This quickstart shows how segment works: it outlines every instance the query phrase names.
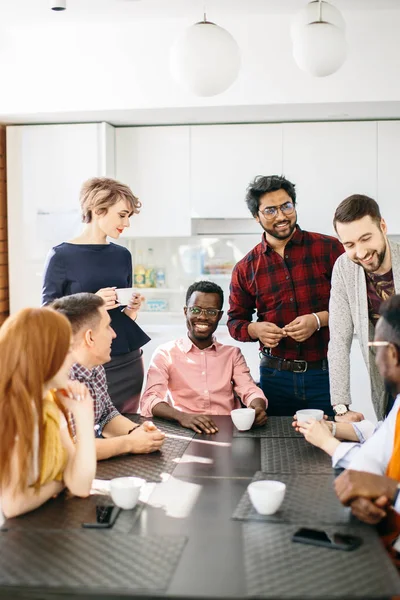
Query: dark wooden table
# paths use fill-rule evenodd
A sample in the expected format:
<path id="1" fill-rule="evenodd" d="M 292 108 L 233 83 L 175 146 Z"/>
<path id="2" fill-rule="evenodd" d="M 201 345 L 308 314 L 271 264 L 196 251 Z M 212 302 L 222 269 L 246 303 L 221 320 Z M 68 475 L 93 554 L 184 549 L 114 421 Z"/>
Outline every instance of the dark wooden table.
<path id="1" fill-rule="evenodd" d="M 117 587 L 106 590 L 83 584 L 69 588 L 67 584 L 61 585 L 23 585 L 17 581 L 11 586 L 5 584 L 1 574 L 2 554 L 8 549 L 6 536 L 0 549 L 0 597 L 19 598 L 83 598 L 94 597 L 98 599 L 131 597 L 208 598 L 233 598 L 254 597 L 277 598 L 386 598 L 400 593 L 400 580 L 385 553 L 374 531 L 358 523 L 338 526 L 314 526 L 329 531 L 355 532 L 363 538 L 362 550 L 348 553 L 290 543 L 291 535 L 302 523 L 275 523 L 233 520 L 232 515 L 256 472 L 261 470 L 260 437 L 233 437 L 233 426 L 229 417 L 215 417 L 220 432 L 214 436 L 197 435 L 190 440 L 182 457 L 176 460 L 176 466 L 167 483 L 154 492 L 140 514 L 134 518 L 134 511 L 122 511 L 113 530 L 94 533 L 104 538 L 104 561 L 113 562 L 117 570 L 120 558 L 117 551 L 111 558 L 107 551 L 109 541 L 128 536 L 186 538 L 186 543 L 170 579 L 166 590 L 158 592 Z M 30 523 L 30 532 L 38 537 L 47 530 L 46 515 L 51 513 L 51 507 L 45 507 L 25 520 L 21 518 L 10 520 L 8 531 L 2 532 L 0 536 L 15 535 L 24 530 L 24 523 Z M 163 489 L 168 498 L 164 498 L 167 508 L 154 506 L 153 498 L 163 498 Z M 66 501 L 82 505 L 90 500 L 73 499 Z M 66 521 L 61 529 L 65 532 L 72 525 Z M 48 531 L 55 526 L 49 515 Z M 58 498 L 59 510 L 63 512 L 63 500 Z M 134 551 L 129 560 L 137 561 Z M 35 519 L 40 526 L 35 533 Z M 290 577 L 295 577 L 297 582 L 295 587 Z M 12 547 L 18 549 L 18 538 Z M 97 570 L 102 570 L 101 560 Z M 299 445 L 304 440 L 296 440 Z"/>

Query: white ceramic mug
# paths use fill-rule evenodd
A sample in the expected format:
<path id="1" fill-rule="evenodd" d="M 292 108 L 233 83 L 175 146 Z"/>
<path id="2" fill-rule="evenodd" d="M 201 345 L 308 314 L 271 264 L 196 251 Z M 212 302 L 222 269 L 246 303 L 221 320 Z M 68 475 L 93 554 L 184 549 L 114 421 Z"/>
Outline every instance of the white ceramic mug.
<path id="1" fill-rule="evenodd" d="M 115 290 L 115 291 L 117 295 L 117 302 L 123 305 L 128 305 L 130 300 L 131 300 L 132 295 L 137 291 L 133 288 L 119 288 Z"/>
<path id="2" fill-rule="evenodd" d="M 280 507 L 284 498 L 286 489 L 286 485 L 282 482 L 271 480 L 263 480 L 250 483 L 247 489 L 252 503 L 257 512 L 264 515 L 270 515 L 275 513 Z"/>
<path id="3" fill-rule="evenodd" d="M 311 418 L 313 418 L 317 420 L 317 421 L 321 421 L 323 418 L 324 414 L 323 410 L 317 409 L 301 409 L 303 410 L 298 410 L 296 413 L 298 423 L 299 422 L 303 422 L 307 421 Z"/>
<path id="4" fill-rule="evenodd" d="M 144 479 L 136 477 L 118 477 L 120 478 L 115 478 L 110 481 L 110 490 L 112 499 L 115 505 L 123 509 L 129 510 L 134 508 L 139 500 L 140 490 L 145 481 Z"/>
<path id="5" fill-rule="evenodd" d="M 255 408 L 242 408 L 236 409 L 231 411 L 231 417 L 234 424 L 239 431 L 244 431 L 248 430 L 252 427 L 255 417 Z"/>

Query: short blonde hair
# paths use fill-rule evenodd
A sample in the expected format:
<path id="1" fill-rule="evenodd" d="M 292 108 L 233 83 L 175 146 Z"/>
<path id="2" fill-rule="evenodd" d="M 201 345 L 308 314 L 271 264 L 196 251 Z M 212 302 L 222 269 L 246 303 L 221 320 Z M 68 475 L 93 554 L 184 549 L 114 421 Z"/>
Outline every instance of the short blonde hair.
<path id="1" fill-rule="evenodd" d="M 80 201 L 82 218 L 82 222 L 86 223 L 90 223 L 94 212 L 99 215 L 106 214 L 110 207 L 122 200 L 126 201 L 131 209 L 130 216 L 135 213 L 137 214 L 142 205 L 138 198 L 134 196 L 129 186 L 123 184 L 116 180 L 109 178 L 104 177 L 100 178 L 92 178 L 83 183 L 80 193 Z"/>

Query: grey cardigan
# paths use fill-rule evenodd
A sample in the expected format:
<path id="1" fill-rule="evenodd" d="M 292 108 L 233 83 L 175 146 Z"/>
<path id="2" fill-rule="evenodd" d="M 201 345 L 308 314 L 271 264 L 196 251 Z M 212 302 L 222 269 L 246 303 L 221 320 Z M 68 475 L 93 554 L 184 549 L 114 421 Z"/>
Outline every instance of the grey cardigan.
<path id="1" fill-rule="evenodd" d="M 369 320 L 367 292 L 364 269 L 350 260 L 344 253 L 337 259 L 332 273 L 331 290 L 329 306 L 329 317 L 330 339 L 328 349 L 331 401 L 333 405 L 341 403 L 350 404 L 350 351 L 353 338 L 353 331 L 357 334 L 364 360 L 370 376 L 371 392 L 372 401 L 377 418 L 382 419 L 385 413 L 386 403 L 384 385 L 376 366 L 374 356 L 368 346 L 368 341 L 373 339 L 374 329 Z M 390 241 L 390 245 L 395 292 L 400 294 L 400 244 Z"/>

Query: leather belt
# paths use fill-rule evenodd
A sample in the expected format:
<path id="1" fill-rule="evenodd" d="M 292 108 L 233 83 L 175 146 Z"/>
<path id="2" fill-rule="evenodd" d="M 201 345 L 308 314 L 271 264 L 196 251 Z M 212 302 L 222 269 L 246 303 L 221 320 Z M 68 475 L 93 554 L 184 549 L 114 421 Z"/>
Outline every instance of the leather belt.
<path id="1" fill-rule="evenodd" d="M 320 369 L 328 370 L 328 362 L 326 358 L 321 360 L 308 362 L 304 360 L 289 360 L 269 355 L 262 351 L 260 354 L 261 360 L 261 366 L 272 368 L 281 371 L 289 371 L 297 373 L 305 373 L 307 370 Z"/>

